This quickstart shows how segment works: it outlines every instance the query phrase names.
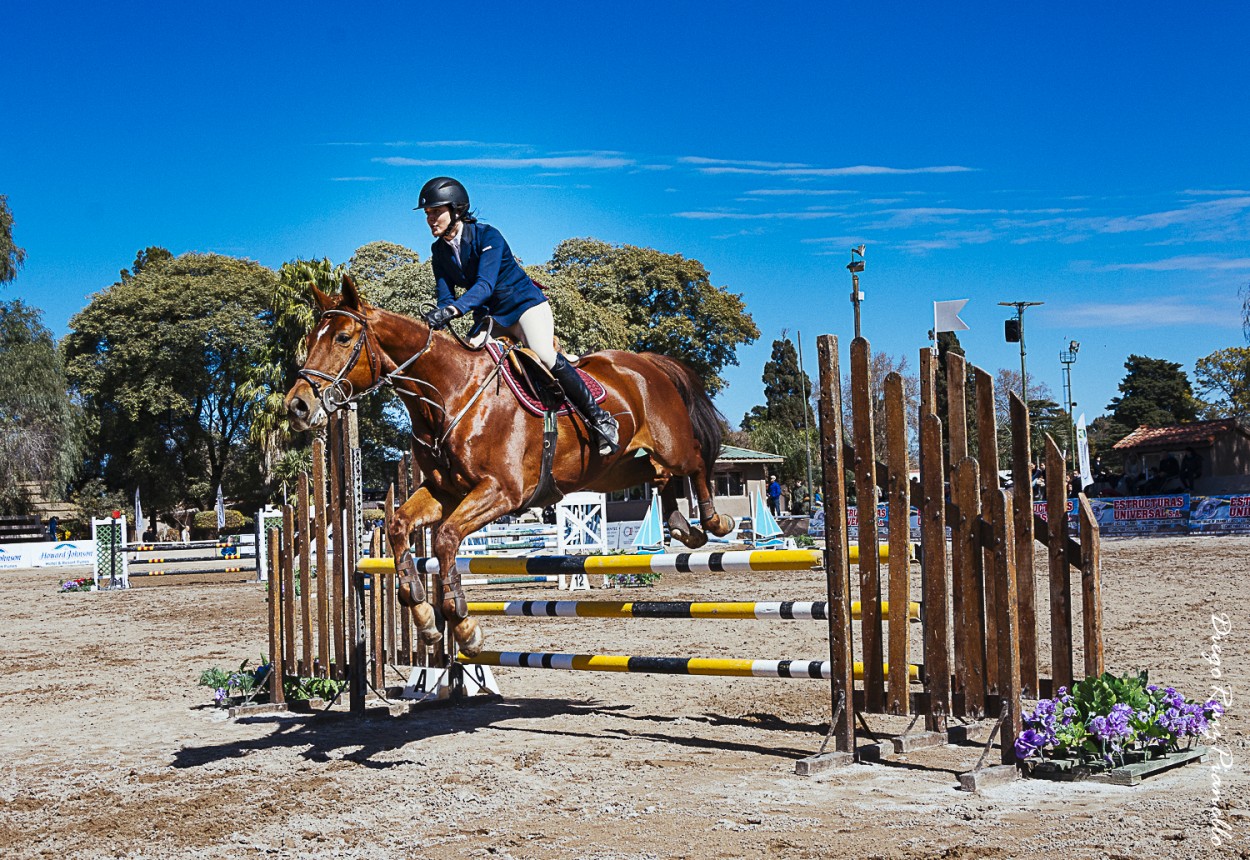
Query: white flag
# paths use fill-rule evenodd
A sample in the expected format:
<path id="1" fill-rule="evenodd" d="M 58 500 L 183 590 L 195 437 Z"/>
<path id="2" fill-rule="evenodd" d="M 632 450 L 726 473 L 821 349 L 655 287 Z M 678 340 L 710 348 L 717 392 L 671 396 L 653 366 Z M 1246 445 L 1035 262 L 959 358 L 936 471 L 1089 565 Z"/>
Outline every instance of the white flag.
<path id="1" fill-rule="evenodd" d="M 969 326 L 957 315 L 970 300 L 964 299 L 938 302 L 934 302 L 934 334 L 946 331 L 955 331 L 968 330 Z"/>
<path id="2" fill-rule="evenodd" d="M 219 484 L 216 501 L 217 526 L 218 530 L 224 529 L 226 523 L 224 501 L 221 484 Z"/>
<path id="3" fill-rule="evenodd" d="M 1090 486 L 1093 482 L 1091 471 L 1085 414 L 1081 413 L 1077 423 L 1076 432 L 1079 464 L 1082 488 Z"/>
<path id="4" fill-rule="evenodd" d="M 134 511 L 135 535 L 136 541 L 141 542 L 146 529 L 146 525 L 142 510 L 140 498 L 140 490 L 136 486 L 134 501 Z"/>

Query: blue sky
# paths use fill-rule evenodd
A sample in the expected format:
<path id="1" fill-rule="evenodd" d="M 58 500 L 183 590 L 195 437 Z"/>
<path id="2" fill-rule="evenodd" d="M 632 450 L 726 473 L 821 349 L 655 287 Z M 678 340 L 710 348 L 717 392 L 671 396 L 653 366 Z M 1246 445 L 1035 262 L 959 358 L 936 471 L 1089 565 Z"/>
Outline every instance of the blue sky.
<path id="1" fill-rule="evenodd" d="M 54 333 L 146 245 L 244 256 L 273 267 L 299 256 L 345 261 L 366 241 L 393 240 L 428 253 L 429 235 L 412 207 L 423 180 L 446 172 L 465 181 L 484 220 L 499 226 L 525 263 L 544 262 L 560 240 L 581 235 L 699 258 L 716 284 L 742 294 L 763 336 L 743 349 L 718 404 L 733 423 L 762 398 L 761 368 L 781 331 L 802 332 L 805 362 L 814 377 L 816 334 L 839 334 L 845 355 L 852 330 L 848 249 L 865 242 L 863 330 L 875 350 L 905 356 L 914 370 L 936 300 L 968 298 L 961 338 L 973 362 L 992 371 L 1020 366 L 1017 345 L 1003 343 L 1001 301 L 1044 301 L 1025 313 L 1029 373 L 1062 396 L 1060 352 L 1073 338 L 1082 344 L 1073 375 L 1077 411 L 1097 416 L 1116 392 L 1129 353 L 1192 364 L 1217 348 L 1243 344 L 1237 288 L 1250 282 L 1250 89 L 1241 70 L 1250 11 L 1238 3 L 1175 4 L 890 4 L 884 9 L 831 4 L 569 3 L 524 4 L 10 4 L 6 10 L 0 192 L 8 195 L 27 266 L 0 297 L 19 297 L 43 309 Z"/>

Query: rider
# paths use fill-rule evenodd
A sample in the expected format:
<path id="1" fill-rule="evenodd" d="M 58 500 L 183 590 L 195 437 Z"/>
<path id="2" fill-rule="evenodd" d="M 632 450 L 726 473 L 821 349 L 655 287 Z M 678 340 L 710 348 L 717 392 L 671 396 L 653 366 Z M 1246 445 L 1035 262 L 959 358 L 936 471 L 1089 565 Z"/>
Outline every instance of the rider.
<path id="1" fill-rule="evenodd" d="M 618 450 L 618 422 L 596 403 L 578 372 L 555 347 L 553 317 L 549 301 L 514 258 L 507 243 L 496 228 L 479 222 L 470 208 L 468 192 L 461 183 L 450 177 L 435 177 L 422 186 L 417 209 L 423 210 L 435 241 L 432 246 L 432 265 L 436 283 L 437 307 L 424 316 L 431 329 L 442 329 L 450 320 L 472 311 L 474 315 L 473 333 L 483 330 L 487 316 L 493 319 L 495 329 L 505 333 L 529 347 L 560 384 L 567 397 L 599 438 L 599 453 L 606 456 Z M 463 290 L 457 297 L 452 287 Z"/>

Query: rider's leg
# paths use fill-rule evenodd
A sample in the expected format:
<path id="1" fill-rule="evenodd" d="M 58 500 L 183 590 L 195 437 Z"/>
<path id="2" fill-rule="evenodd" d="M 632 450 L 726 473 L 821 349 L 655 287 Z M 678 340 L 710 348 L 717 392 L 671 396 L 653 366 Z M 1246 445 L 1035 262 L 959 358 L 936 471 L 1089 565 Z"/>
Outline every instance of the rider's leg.
<path id="1" fill-rule="evenodd" d="M 554 325 L 550 303 L 544 302 L 525 311 L 519 319 L 517 325 L 526 344 L 550 370 L 575 408 L 580 412 L 599 439 L 599 454 L 610 455 L 618 450 L 618 426 L 616 420 L 595 402 L 580 375 L 564 356 L 556 351 L 554 344 Z"/>

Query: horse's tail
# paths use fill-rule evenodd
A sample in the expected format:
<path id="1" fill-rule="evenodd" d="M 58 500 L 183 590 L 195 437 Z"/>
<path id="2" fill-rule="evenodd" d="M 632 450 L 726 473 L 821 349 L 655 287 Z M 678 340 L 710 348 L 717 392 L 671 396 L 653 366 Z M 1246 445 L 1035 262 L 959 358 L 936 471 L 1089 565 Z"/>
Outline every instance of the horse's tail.
<path id="1" fill-rule="evenodd" d="M 705 477 L 711 488 L 713 468 L 721 450 L 724 418 L 714 405 L 700 377 L 688 365 L 669 357 L 653 353 L 643 353 L 645 357 L 662 370 L 674 384 L 689 412 L 695 437 L 699 444 L 705 466 Z"/>

